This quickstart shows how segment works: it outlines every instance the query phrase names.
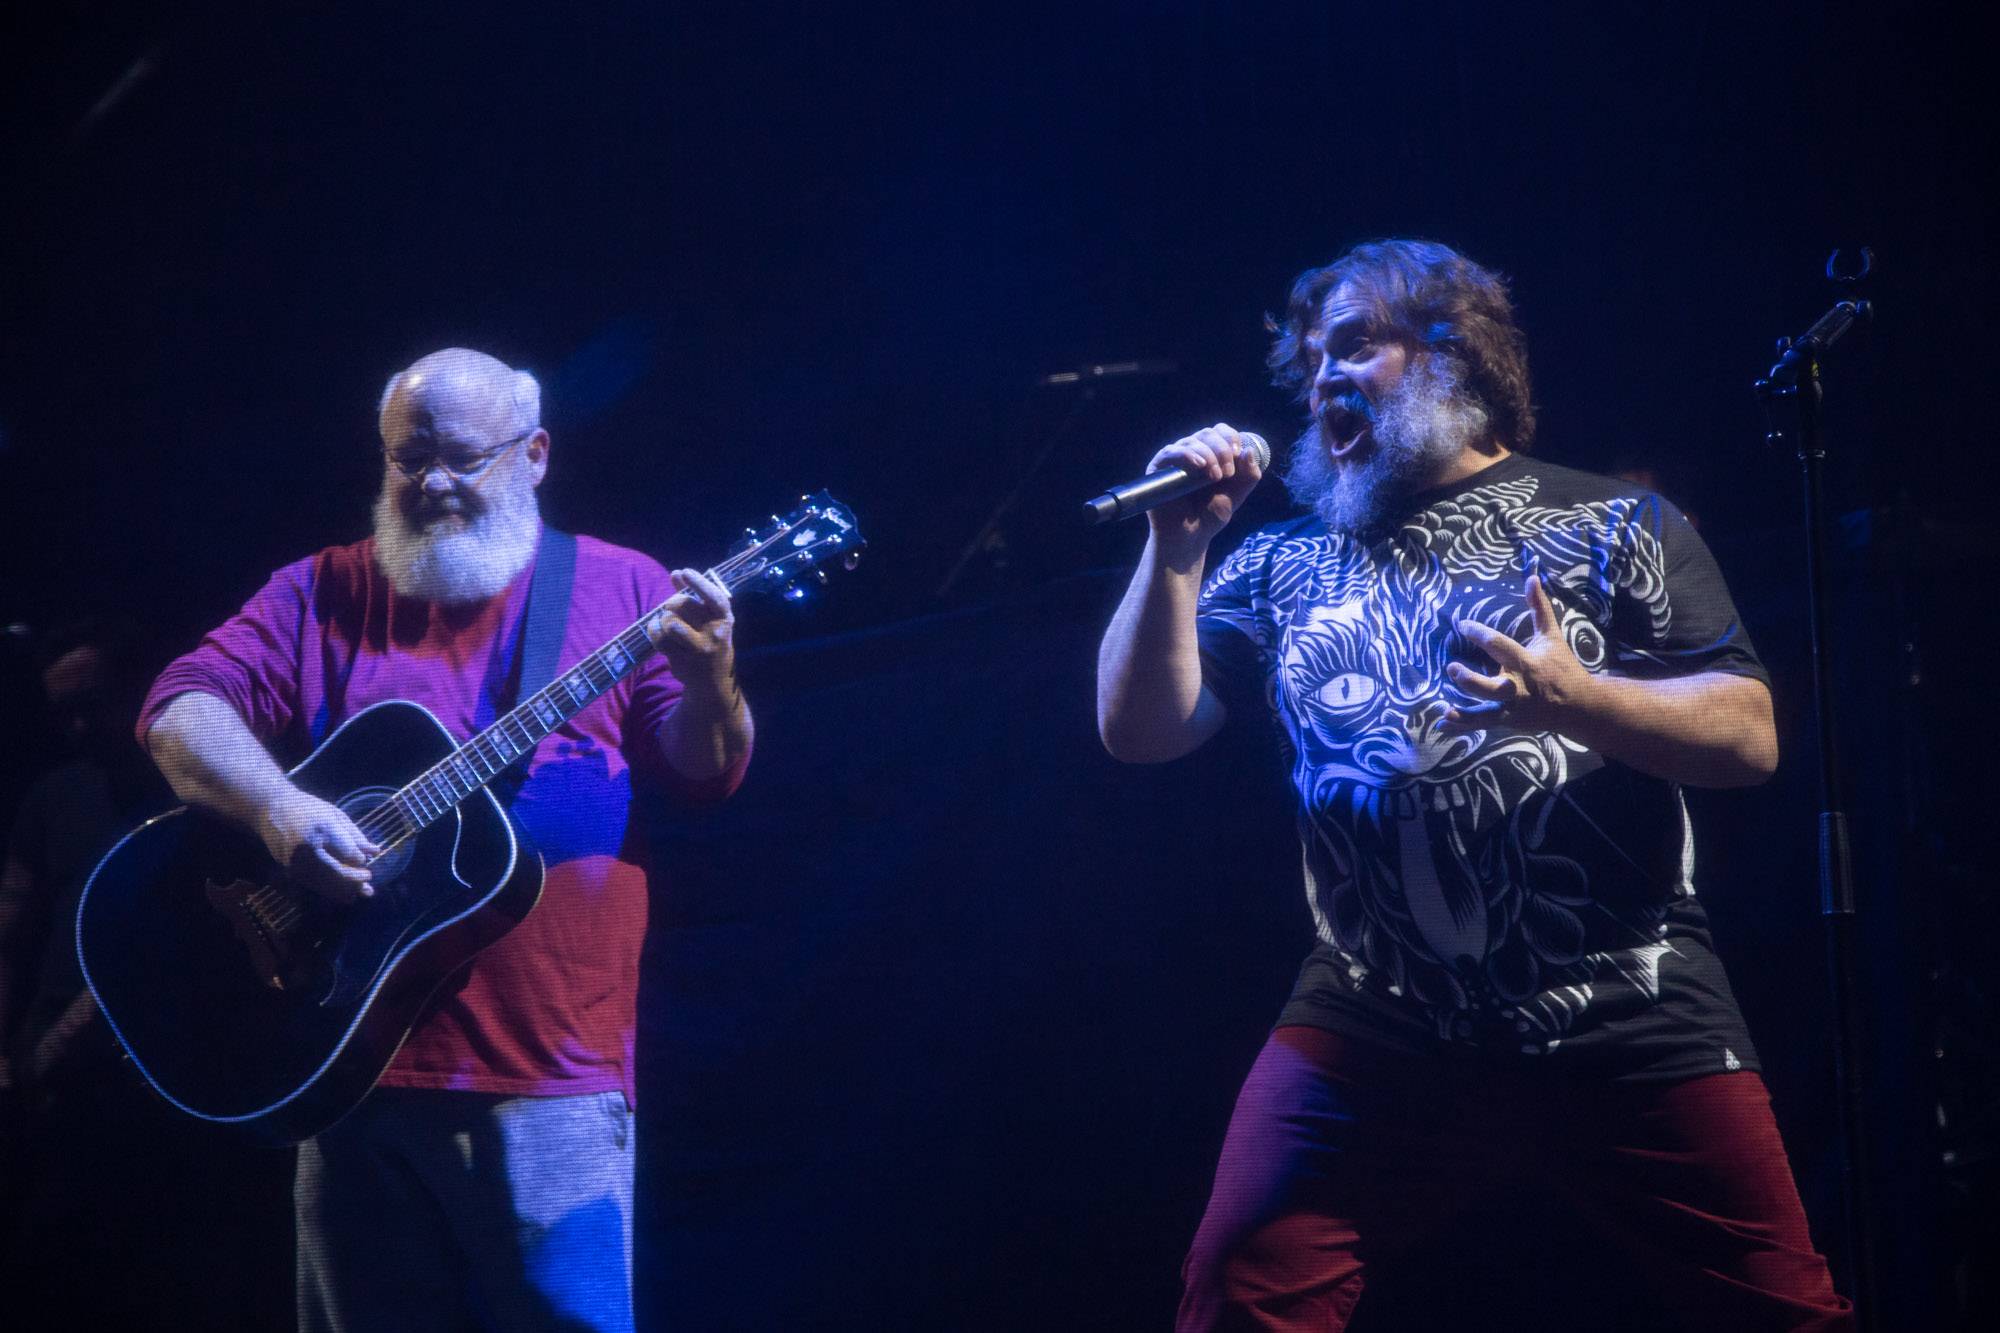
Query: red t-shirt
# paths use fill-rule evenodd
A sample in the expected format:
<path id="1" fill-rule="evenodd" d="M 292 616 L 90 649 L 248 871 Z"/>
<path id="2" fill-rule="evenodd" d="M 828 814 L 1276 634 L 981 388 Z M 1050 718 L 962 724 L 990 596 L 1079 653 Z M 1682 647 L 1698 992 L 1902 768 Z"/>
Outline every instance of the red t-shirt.
<path id="1" fill-rule="evenodd" d="M 647 918 L 650 869 L 644 814 L 634 803 L 633 773 L 694 801 L 725 798 L 741 782 L 744 763 L 705 783 L 679 778 L 659 755 L 658 731 L 683 689 L 657 655 L 539 743 L 511 811 L 547 862 L 544 896 L 524 922 L 474 959 L 464 980 L 428 1010 L 382 1076 L 383 1085 L 474 1090 L 517 1095 L 562 1095 L 622 1088 L 631 1099 L 639 953 Z M 482 603 L 452 608 L 399 596 L 375 562 L 372 537 L 286 565 L 235 615 L 162 673 L 147 696 L 137 727 L 141 741 L 170 700 L 190 690 L 215 695 L 231 705 L 283 762 L 298 763 L 348 717 L 378 702 L 400 699 L 422 704 L 461 741 L 483 729 L 513 700 L 501 697 L 517 658 L 532 563 L 504 592 Z M 667 571 L 644 554 L 579 536 L 572 593 L 556 670 L 566 670 L 673 594 Z"/>

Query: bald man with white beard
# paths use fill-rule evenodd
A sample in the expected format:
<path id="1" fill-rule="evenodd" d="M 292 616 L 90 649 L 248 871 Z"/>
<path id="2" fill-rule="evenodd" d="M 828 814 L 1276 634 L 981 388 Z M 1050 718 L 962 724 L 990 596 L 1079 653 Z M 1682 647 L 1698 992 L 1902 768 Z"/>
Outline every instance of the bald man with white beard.
<path id="1" fill-rule="evenodd" d="M 537 748 L 510 811 L 547 860 L 543 900 L 521 925 L 481 955 L 435 999 L 360 1108 L 301 1147 L 295 1189 L 301 1330 L 440 1329 L 475 1320 L 500 1329 L 630 1329 L 635 1009 L 638 962 L 650 891 L 657 891 L 634 781 L 691 802 L 723 799 L 740 784 L 752 748 L 753 722 L 735 675 L 731 598 L 718 580 L 694 568 L 669 572 L 637 552 L 579 536 L 558 671 L 664 603 L 648 630 L 662 651 Z M 552 454 L 535 379 L 484 353 L 452 347 L 426 356 L 390 379 L 378 407 L 384 466 L 371 537 L 291 563 L 153 684 L 137 732 L 180 798 L 250 827 L 293 876 L 336 901 L 372 894 L 368 858 L 378 850 L 342 811 L 293 785 L 271 750 L 301 758 L 350 716 L 389 698 L 422 703 L 461 740 L 479 732 L 514 701 L 493 696 L 518 671 L 527 595 L 543 532 L 536 495 Z"/>

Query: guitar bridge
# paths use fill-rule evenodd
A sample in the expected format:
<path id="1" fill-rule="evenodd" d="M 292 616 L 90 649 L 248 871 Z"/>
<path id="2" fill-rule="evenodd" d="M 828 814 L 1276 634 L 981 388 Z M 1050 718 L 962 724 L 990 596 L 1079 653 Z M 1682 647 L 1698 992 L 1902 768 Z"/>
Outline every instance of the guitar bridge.
<path id="1" fill-rule="evenodd" d="M 239 879 L 223 886 L 212 879 L 206 882 L 205 895 L 211 906 L 229 922 L 238 941 L 246 948 L 249 963 L 262 985 L 281 992 L 298 979 L 303 962 L 295 946 L 295 931 L 302 912 L 291 895 L 281 889 Z"/>

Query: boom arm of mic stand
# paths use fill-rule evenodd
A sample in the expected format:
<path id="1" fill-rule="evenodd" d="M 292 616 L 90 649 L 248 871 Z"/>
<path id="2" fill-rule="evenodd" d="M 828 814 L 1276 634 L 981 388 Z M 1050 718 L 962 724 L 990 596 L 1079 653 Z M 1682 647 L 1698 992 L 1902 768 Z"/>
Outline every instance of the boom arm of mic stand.
<path id="1" fill-rule="evenodd" d="M 1095 386 L 1085 385 L 1083 391 L 1071 400 L 1064 414 L 1047 437 L 1015 484 L 997 503 L 982 526 L 955 560 L 934 594 L 940 600 L 948 596 L 973 559 L 982 551 L 988 549 L 1000 532 L 1001 526 L 1020 500 L 1028 484 L 1046 463 L 1096 397 Z"/>
<path id="2" fill-rule="evenodd" d="M 1833 306 L 1800 337 L 1782 343 L 1780 356 L 1767 377 L 1766 383 L 1775 386 L 1794 386 L 1808 362 L 1822 355 L 1858 323 L 1868 321 L 1873 315 L 1873 305 L 1867 301 L 1842 301 Z"/>

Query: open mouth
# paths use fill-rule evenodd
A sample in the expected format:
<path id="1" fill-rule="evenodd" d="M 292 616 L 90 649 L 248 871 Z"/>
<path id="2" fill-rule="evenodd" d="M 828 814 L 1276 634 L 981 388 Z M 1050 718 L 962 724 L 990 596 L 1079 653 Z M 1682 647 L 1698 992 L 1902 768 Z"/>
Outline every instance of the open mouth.
<path id="1" fill-rule="evenodd" d="M 414 512 L 411 520 L 414 527 L 425 529 L 454 525 L 461 527 L 470 526 L 472 515 L 461 505 L 446 508 L 426 507 Z"/>
<path id="2" fill-rule="evenodd" d="M 1371 420 L 1366 411 L 1339 402 L 1328 405 L 1320 414 L 1320 433 L 1332 459 L 1339 460 L 1355 452 L 1370 431 Z"/>

